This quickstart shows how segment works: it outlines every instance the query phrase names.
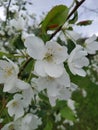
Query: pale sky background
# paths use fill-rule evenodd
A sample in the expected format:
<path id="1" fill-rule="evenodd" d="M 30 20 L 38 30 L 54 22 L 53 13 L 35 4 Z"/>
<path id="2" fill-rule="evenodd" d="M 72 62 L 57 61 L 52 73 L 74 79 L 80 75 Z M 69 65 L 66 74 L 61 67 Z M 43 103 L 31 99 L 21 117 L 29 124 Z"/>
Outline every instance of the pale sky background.
<path id="1" fill-rule="evenodd" d="M 78 32 L 83 34 L 83 36 L 88 36 L 89 34 L 89 36 L 95 33 L 98 37 L 98 0 L 86 0 L 82 6 L 78 9 L 79 15 L 79 20 L 77 21 L 84 20 L 93 20 L 93 24 L 89 26 L 84 27 L 80 27 L 74 29 L 77 31 L 78 31 Z M 36 14 L 37 14 L 37 18 L 39 18 L 41 16 L 42 12 L 43 12 L 47 13 L 52 7 L 56 5 L 63 4 L 69 6 L 70 6 L 73 0 L 28 0 L 33 3 L 33 7 L 31 7 L 30 6 L 29 11 L 31 11 Z M 0 15 L 2 18 L 2 11 L 0 11 Z M 91 9 L 93 11 L 90 11 Z M 90 10 L 88 10 L 89 8 Z"/>
<path id="2" fill-rule="evenodd" d="M 75 30 L 81 33 L 83 33 L 84 36 L 90 35 L 89 36 L 95 33 L 97 36 L 98 34 L 98 0 L 86 0 L 82 6 L 78 9 L 79 13 L 79 21 L 82 20 L 86 20 L 88 19 L 93 20 L 93 24 L 89 26 L 75 28 Z M 42 12 L 46 12 L 47 13 L 53 6 L 61 4 L 66 4 L 64 5 L 70 6 L 73 0 L 29 0 L 33 2 L 33 6 L 32 11 L 38 14 L 36 15 L 38 16 L 42 14 Z M 94 10 L 96 11 L 94 13 L 93 9 Z M 88 10 L 89 8 L 90 10 Z M 90 11 L 91 9 L 92 11 Z"/>

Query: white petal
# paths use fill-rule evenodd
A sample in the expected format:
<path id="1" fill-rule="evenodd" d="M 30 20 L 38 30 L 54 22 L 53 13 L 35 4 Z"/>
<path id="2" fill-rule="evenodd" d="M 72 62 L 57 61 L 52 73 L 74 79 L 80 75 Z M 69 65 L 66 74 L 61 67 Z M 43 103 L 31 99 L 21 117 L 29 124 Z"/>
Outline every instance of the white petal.
<path id="1" fill-rule="evenodd" d="M 4 83 L 6 81 L 5 76 L 5 75 L 6 71 L 5 73 L 6 68 L 11 68 L 9 62 L 8 62 L 4 60 L 0 60 L 0 83 Z"/>
<path id="2" fill-rule="evenodd" d="M 59 95 L 59 89 L 55 88 L 58 86 L 53 86 L 51 87 L 50 85 L 50 89 L 48 86 L 49 89 L 47 89 L 48 96 L 50 97 L 51 96 L 55 96 Z"/>
<path id="3" fill-rule="evenodd" d="M 76 70 L 74 67 L 74 70 L 77 75 L 85 77 L 86 76 L 86 72 L 82 69 L 80 69 L 76 68 Z"/>
<path id="4" fill-rule="evenodd" d="M 67 88 L 63 87 L 60 91 L 60 96 L 59 94 L 58 98 L 63 100 L 67 100 L 72 97 L 71 96 L 72 93 L 69 88 Z"/>
<path id="5" fill-rule="evenodd" d="M 67 45 L 67 38 L 62 31 L 59 36 L 61 40 L 65 42 L 65 45 Z"/>
<path id="6" fill-rule="evenodd" d="M 75 102 L 71 99 L 69 99 L 67 103 L 70 108 L 74 111 L 75 109 Z"/>
<path id="7" fill-rule="evenodd" d="M 59 65 L 51 63 L 49 63 L 45 62 L 45 67 L 44 65 L 45 69 L 45 72 L 51 77 L 55 77 L 55 78 L 59 77 L 63 74 L 64 70 L 64 68 L 63 64 L 59 64 Z"/>
<path id="8" fill-rule="evenodd" d="M 39 38 L 34 36 L 28 36 L 25 41 L 24 44 L 27 48 L 27 51 L 30 56 L 35 59 L 43 59 L 45 52 L 44 42 Z"/>
<path id="9" fill-rule="evenodd" d="M 60 83 L 57 83 L 56 79 L 48 76 L 46 77 L 40 77 L 37 79 L 36 80 L 36 81 L 38 88 L 39 91 L 46 89 L 47 89 L 48 96 L 53 96 L 58 95 L 59 91 L 59 90 L 58 86 L 60 87 L 62 87 L 58 85 L 60 85 Z"/>
<path id="10" fill-rule="evenodd" d="M 12 90 L 16 85 L 16 77 L 11 77 L 13 76 L 9 77 L 6 81 L 4 85 L 3 92 L 8 92 Z"/>
<path id="11" fill-rule="evenodd" d="M 34 68 L 35 75 L 36 74 L 40 76 L 45 77 L 47 75 L 45 71 L 45 66 L 44 68 L 45 64 L 43 61 L 36 61 Z"/>
<path id="12" fill-rule="evenodd" d="M 80 68 L 85 67 L 83 66 L 88 66 L 89 64 L 89 60 L 85 57 L 80 58 L 79 60 L 75 61 L 75 67 Z"/>
<path id="13" fill-rule="evenodd" d="M 70 87 L 70 78 L 67 72 L 66 71 L 65 69 L 64 72 L 62 76 L 58 78 L 57 77 L 57 82 L 60 86 L 61 88 L 61 86 L 64 87 L 62 86 L 69 87 Z"/>
<path id="14" fill-rule="evenodd" d="M 29 84 L 19 79 L 17 79 L 16 84 L 15 88 L 16 87 L 20 89 L 20 90 L 24 90 L 29 88 L 30 87 Z"/>
<path id="15" fill-rule="evenodd" d="M 0 70 L 0 83 L 4 83 L 6 79 L 5 78 L 3 71 Z"/>
<path id="16" fill-rule="evenodd" d="M 79 40 L 77 39 L 81 38 L 81 35 L 78 33 L 74 31 L 72 31 L 66 30 L 66 31 L 70 38 L 74 39 L 75 40 Z"/>
<path id="17" fill-rule="evenodd" d="M 31 87 L 27 89 L 22 92 L 23 98 L 23 103 L 24 107 L 25 107 L 29 106 L 31 102 L 34 97 L 34 93 Z M 29 95 L 29 96 L 28 97 L 28 95 Z"/>
<path id="18" fill-rule="evenodd" d="M 55 106 L 56 104 L 56 100 L 59 98 L 55 96 L 50 96 L 49 99 L 51 106 Z"/>
<path id="19" fill-rule="evenodd" d="M 13 116 L 15 112 L 14 113 L 15 110 L 10 106 L 8 109 L 8 114 L 12 117 Z"/>
<path id="20" fill-rule="evenodd" d="M 74 74 L 75 76 L 76 73 L 74 68 L 74 64 L 72 62 L 68 62 L 68 64 L 69 68 L 73 75 Z"/>
<path id="21" fill-rule="evenodd" d="M 24 115 L 24 110 L 21 98 L 22 98 L 22 95 L 20 94 L 15 94 L 14 97 L 14 99 L 8 102 L 7 106 L 8 108 L 8 112 L 10 116 L 15 116 L 15 120 Z"/>
<path id="22" fill-rule="evenodd" d="M 39 124 L 40 126 L 42 124 L 41 119 L 37 117 L 37 116 L 32 114 L 32 121 L 29 126 L 30 126 L 31 130 L 33 127 L 33 130 L 37 129 Z"/>
<path id="23" fill-rule="evenodd" d="M 87 39 L 87 40 L 84 42 L 88 44 L 94 42 L 97 38 L 95 34 L 94 35 Z"/>
<path id="24" fill-rule="evenodd" d="M 10 67 L 9 61 L 8 63 L 6 60 L 0 60 L 0 70 L 5 69 L 8 67 L 9 69 Z"/>
<path id="25" fill-rule="evenodd" d="M 75 75 L 77 74 L 81 76 L 85 76 L 86 74 L 86 73 L 82 68 L 82 67 L 90 65 L 89 64 L 89 60 L 85 57 L 87 54 L 87 52 L 83 50 L 83 48 L 79 45 L 76 46 L 76 47 L 71 53 L 68 60 L 68 65 L 71 72 Z"/>
<path id="26" fill-rule="evenodd" d="M 95 41 L 91 43 L 86 46 L 86 49 L 89 54 L 95 54 L 98 49 L 98 42 Z"/>
<path id="27" fill-rule="evenodd" d="M 24 110 L 22 106 L 21 107 L 21 103 L 18 109 L 15 114 L 15 120 L 16 120 L 24 115 Z"/>

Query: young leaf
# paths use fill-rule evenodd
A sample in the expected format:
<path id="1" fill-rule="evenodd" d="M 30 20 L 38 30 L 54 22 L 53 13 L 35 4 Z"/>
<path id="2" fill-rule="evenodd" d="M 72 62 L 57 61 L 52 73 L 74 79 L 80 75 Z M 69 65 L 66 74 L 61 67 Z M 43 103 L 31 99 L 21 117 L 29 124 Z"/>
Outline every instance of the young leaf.
<path id="1" fill-rule="evenodd" d="M 56 103 L 56 108 L 62 109 L 63 108 L 67 106 L 67 102 L 64 100 L 57 100 Z"/>
<path id="2" fill-rule="evenodd" d="M 78 14 L 77 10 L 74 14 L 73 18 L 69 20 L 69 24 L 73 24 L 76 23 L 77 19 L 78 21 Z"/>
<path id="3" fill-rule="evenodd" d="M 24 44 L 21 38 L 21 34 L 18 34 L 20 35 L 16 35 L 12 40 L 11 38 L 11 44 L 17 49 L 23 49 L 24 48 Z"/>
<path id="4" fill-rule="evenodd" d="M 42 31 L 45 32 L 48 30 L 51 30 L 56 29 L 65 23 L 66 19 L 68 15 L 68 11 L 69 11 L 68 7 L 64 5 L 57 5 L 59 6 L 55 6 L 54 9 L 53 7 L 51 11 L 50 9 L 50 11 L 46 16 L 44 20 L 42 22 Z"/>
<path id="5" fill-rule="evenodd" d="M 66 106 L 67 107 L 62 108 L 60 112 L 62 117 L 69 120 L 74 121 L 75 121 L 76 118 L 74 113 L 70 108 Z"/>
<path id="6" fill-rule="evenodd" d="M 81 26 L 87 26 L 92 24 L 93 20 L 84 20 L 86 21 L 81 21 L 76 24 L 76 25 Z"/>

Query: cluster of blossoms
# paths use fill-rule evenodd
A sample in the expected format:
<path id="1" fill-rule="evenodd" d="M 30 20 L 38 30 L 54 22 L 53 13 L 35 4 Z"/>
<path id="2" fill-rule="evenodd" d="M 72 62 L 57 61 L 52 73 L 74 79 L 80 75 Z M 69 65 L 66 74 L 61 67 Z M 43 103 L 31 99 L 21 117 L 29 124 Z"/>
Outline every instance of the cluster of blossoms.
<path id="1" fill-rule="evenodd" d="M 71 83 L 69 75 L 66 70 L 64 66 L 64 64 L 68 63 L 69 68 L 71 72 L 75 75 L 77 74 L 81 76 L 85 76 L 86 74 L 86 73 L 83 68 L 84 66 L 88 66 L 89 62 L 90 61 L 86 58 L 87 52 L 79 45 L 77 45 L 75 49 L 70 53 L 70 55 L 68 54 L 67 49 L 65 46 L 61 46 L 61 45 L 54 41 L 49 41 L 45 43 L 39 38 L 35 36 L 28 36 L 25 41 L 25 43 L 24 43 L 27 49 L 27 53 L 34 59 L 35 59 L 34 72 L 33 72 L 38 78 L 31 79 L 36 83 L 36 84 L 38 88 L 40 91 L 46 89 L 47 89 L 47 93 L 50 101 L 52 105 L 56 105 L 55 104 L 56 99 L 64 99 L 66 100 L 70 98 L 71 97 L 71 93 L 74 87 L 73 88 L 74 84 L 72 83 Z"/>
<path id="2" fill-rule="evenodd" d="M 51 105 L 54 106 L 56 105 L 56 101 L 57 99 L 62 100 L 66 100 L 69 102 L 72 92 L 77 89 L 77 86 L 71 82 L 70 77 L 65 68 L 63 65 L 67 63 L 69 68 L 73 75 L 86 76 L 86 71 L 82 68 L 89 65 L 89 61 L 87 57 L 86 57 L 89 52 L 88 48 L 91 49 L 95 54 L 96 48 L 94 49 L 90 48 L 90 45 L 96 43 L 98 46 L 98 43 L 93 41 L 89 43 L 89 39 L 85 41 L 86 48 L 81 47 L 83 46 L 78 45 L 74 48 L 70 54 L 68 54 L 66 46 L 62 46 L 58 43 L 54 41 L 49 41 L 45 43 L 39 38 L 31 35 L 26 37 L 24 44 L 27 49 L 27 52 L 29 56 L 33 58 L 35 62 L 34 65 L 34 70 L 32 70 L 32 73 L 38 78 L 32 78 L 31 80 L 31 84 L 27 83 L 22 80 L 21 81 L 18 77 L 19 69 L 17 64 L 13 62 L 6 57 L 5 56 L 2 58 L 6 60 L 0 60 L 0 84 L 4 84 L 3 91 L 4 92 L 13 93 L 14 95 L 13 99 L 7 103 L 8 112 L 10 116 L 14 116 L 14 122 L 12 122 L 6 125 L 2 128 L 2 130 L 6 130 L 6 129 L 11 127 L 11 128 L 22 130 L 25 126 L 28 130 L 35 129 L 40 125 L 41 125 L 41 119 L 34 115 L 34 111 L 32 115 L 33 108 L 29 113 L 27 113 L 32 100 L 34 100 L 34 94 L 38 95 L 38 93 L 45 90 L 45 89 Z M 36 88 L 37 92 L 34 92 L 33 88 Z"/>
<path id="3" fill-rule="evenodd" d="M 14 96 L 12 100 L 8 102 L 6 106 L 8 107 L 8 112 L 10 116 L 14 116 L 14 122 L 12 122 L 4 126 L 5 127 L 1 129 L 4 130 L 9 129 L 13 129 L 12 128 L 17 130 L 20 129 L 22 130 L 23 128 L 27 127 L 28 130 L 32 129 L 32 123 L 34 123 L 34 124 L 33 128 L 36 129 L 38 124 L 42 123 L 41 122 L 41 121 L 36 115 L 29 113 L 23 118 L 21 118 L 24 114 L 25 113 L 27 112 L 28 108 L 31 103 L 32 99 L 34 98 L 34 94 L 33 90 L 30 85 L 22 80 L 21 81 L 18 77 L 19 69 L 17 65 L 7 58 L 5 57 L 3 57 L 7 59 L 5 60 L 0 60 L 0 83 L 3 84 L 4 84 L 3 92 L 14 93 Z"/>
<path id="4" fill-rule="evenodd" d="M 47 123 L 50 115 L 53 114 L 52 116 L 55 120 L 56 128 L 58 129 L 65 130 L 65 124 L 68 123 L 73 126 L 73 121 L 77 116 L 75 108 L 75 102 L 71 98 L 74 91 L 78 89 L 78 86 L 71 80 L 70 75 L 76 75 L 80 76 L 85 77 L 87 73 L 85 68 L 89 66 L 89 59 L 87 58 L 88 54 L 92 55 L 95 54 L 98 49 L 98 42 L 96 41 L 97 37 L 95 35 L 85 40 L 83 44 L 77 44 L 77 40 L 82 37 L 77 33 L 72 30 L 61 30 L 59 37 L 65 43 L 62 45 L 56 40 L 51 39 L 51 40 L 44 41 L 40 36 L 33 32 L 34 29 L 29 22 L 32 20 L 32 14 L 30 14 L 25 10 L 21 10 L 27 2 L 24 0 L 20 1 L 14 1 L 10 3 L 9 12 L 13 15 L 5 21 L 0 22 L 1 25 L 5 24 L 0 32 L 1 39 L 0 37 L 1 44 L 0 42 L 1 49 L 0 47 L 0 85 L 3 86 L 3 92 L 10 97 L 7 101 L 6 106 L 10 120 L 0 130 L 29 130 L 42 129 L 46 130 L 49 124 L 45 126 L 45 119 L 47 116 Z M 11 40 L 15 42 L 14 45 L 19 45 L 15 43 L 20 41 L 23 44 L 22 47 L 14 47 L 14 53 L 9 54 L 12 48 L 8 48 L 10 44 Z M 63 114 L 64 108 L 57 110 L 61 107 L 58 102 L 61 101 L 65 101 L 63 106 L 66 107 L 65 120 Z M 69 38 L 73 41 L 74 47 L 69 51 L 67 40 Z M 67 117 L 67 108 L 70 112 L 69 113 L 73 112 L 72 114 L 72 120 Z M 8 2 L 6 0 L 3 4 L 1 0 L 1 2 L 6 9 Z M 0 124 L 4 121 L 0 116 Z M 14 37 L 16 38 L 12 40 L 13 36 Z M 25 72 L 27 70 L 29 74 Z M 85 91 L 83 91 L 85 96 Z M 43 125 L 45 127 L 40 127 Z M 60 122 L 63 120 L 63 123 Z M 15 37 L 16 35 L 19 37 Z M 43 110 L 45 107 L 45 111 Z M 74 112 L 74 118 L 73 116 Z M 59 121 L 59 126 L 58 124 Z"/>

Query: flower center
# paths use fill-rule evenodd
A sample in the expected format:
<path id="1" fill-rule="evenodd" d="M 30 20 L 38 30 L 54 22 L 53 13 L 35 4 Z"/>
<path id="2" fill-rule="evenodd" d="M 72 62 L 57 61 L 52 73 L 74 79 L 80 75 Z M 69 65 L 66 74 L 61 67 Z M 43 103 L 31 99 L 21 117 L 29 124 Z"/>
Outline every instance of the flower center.
<path id="1" fill-rule="evenodd" d="M 12 104 L 13 108 L 14 107 L 18 106 L 18 104 L 15 100 Z"/>
<path id="2" fill-rule="evenodd" d="M 44 58 L 45 60 L 49 62 L 53 61 L 53 54 L 47 53 L 46 54 Z"/>
<path id="3" fill-rule="evenodd" d="M 6 78 L 12 75 L 13 73 L 13 68 L 6 68 L 5 71 L 5 76 Z"/>
<path id="4" fill-rule="evenodd" d="M 9 127 L 9 130 L 15 130 L 13 125 L 12 123 Z"/>
<path id="5" fill-rule="evenodd" d="M 54 81 L 55 79 L 55 78 L 48 76 L 47 77 L 47 81 Z"/>

